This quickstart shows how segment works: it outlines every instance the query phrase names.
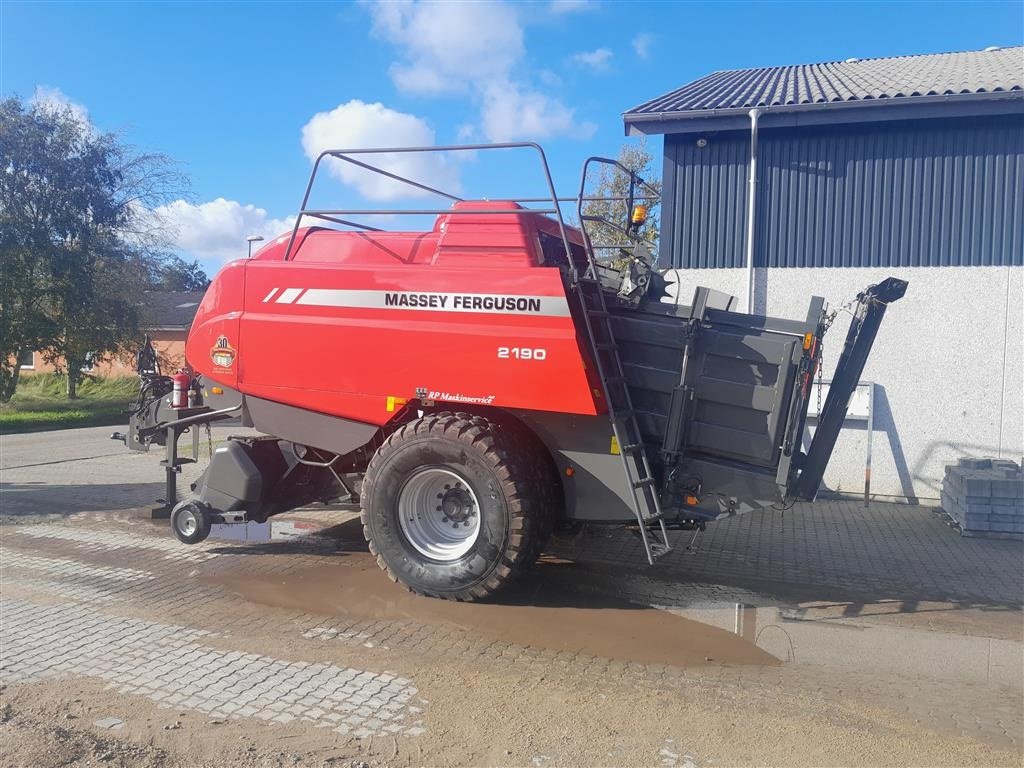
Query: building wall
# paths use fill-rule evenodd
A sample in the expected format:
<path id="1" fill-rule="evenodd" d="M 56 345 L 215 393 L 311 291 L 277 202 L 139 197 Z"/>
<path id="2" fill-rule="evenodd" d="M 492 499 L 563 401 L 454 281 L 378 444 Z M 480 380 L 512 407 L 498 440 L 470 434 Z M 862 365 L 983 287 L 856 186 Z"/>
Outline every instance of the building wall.
<path id="1" fill-rule="evenodd" d="M 175 370 L 183 365 L 185 358 L 185 350 L 186 330 L 152 330 L 148 332 L 165 371 Z M 135 374 L 135 363 L 133 359 L 122 359 L 111 356 L 107 356 L 93 366 L 89 373 L 101 377 L 131 376 Z M 41 353 L 35 352 L 33 356 L 33 368 L 21 368 L 21 375 L 28 376 L 38 373 L 52 373 L 56 369 L 53 365 L 45 361 Z"/>
<path id="2" fill-rule="evenodd" d="M 758 269 L 755 274 L 754 310 L 760 314 L 803 319 L 811 295 L 822 295 L 835 308 L 869 285 L 891 275 L 909 280 L 907 295 L 888 309 L 861 381 L 875 383 L 872 490 L 877 495 L 928 501 L 937 499 L 945 466 L 963 456 L 1003 456 L 1020 461 L 1024 451 L 1024 267 L 812 268 Z M 824 488 L 839 493 L 862 493 L 867 434 L 864 422 L 847 421 L 824 477 Z M 683 272 L 681 300 L 687 304 L 696 285 L 704 285 L 739 296 L 746 295 L 746 269 L 690 269 Z M 825 339 L 823 377 L 830 378 L 849 324 L 849 315 L 840 312 Z"/>
<path id="3" fill-rule="evenodd" d="M 945 465 L 963 455 L 1001 455 L 1019 459 L 1024 451 L 1024 150 L 1024 114 L 987 117 L 769 129 L 760 132 L 755 249 L 754 312 L 802 319 L 810 296 L 817 293 L 836 306 L 889 274 L 909 280 L 908 295 L 889 310 L 862 379 L 877 383 L 872 490 L 879 495 L 936 500 Z M 745 241 L 750 141 L 749 131 L 666 135 L 661 245 L 661 264 L 687 268 L 683 300 L 697 283 L 726 291 L 746 302 Z M 862 492 L 866 443 L 864 424 L 850 421 L 846 425 L 823 481 L 828 490 Z M 840 314 L 826 341 L 824 377 L 828 378 L 841 349 L 849 318 Z"/>
<path id="4" fill-rule="evenodd" d="M 978 265 L 1024 264 L 1024 114 L 967 119 L 898 121 L 849 126 L 820 126 L 797 129 L 768 129 L 760 131 L 755 265 L 765 267 L 836 267 Z M 749 132 L 666 135 L 661 245 L 662 264 L 678 267 L 744 267 L 750 140 Z"/>

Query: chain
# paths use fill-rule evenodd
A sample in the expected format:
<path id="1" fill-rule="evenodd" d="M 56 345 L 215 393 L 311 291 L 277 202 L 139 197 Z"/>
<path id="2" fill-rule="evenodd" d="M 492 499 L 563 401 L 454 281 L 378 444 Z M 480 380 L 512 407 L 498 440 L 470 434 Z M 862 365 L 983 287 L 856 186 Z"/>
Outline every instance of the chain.
<path id="1" fill-rule="evenodd" d="M 817 398 L 817 416 L 820 424 L 820 422 L 822 411 L 822 399 L 823 377 L 824 358 L 823 353 L 823 344 L 819 348 L 818 375 Z"/>
<path id="2" fill-rule="evenodd" d="M 822 324 L 822 328 L 817 375 L 818 379 L 817 394 L 817 411 L 818 417 L 820 420 L 822 407 L 823 370 L 824 368 L 824 337 L 826 333 L 831 327 L 839 313 L 845 312 L 851 315 L 851 317 L 857 317 L 852 308 L 855 304 L 859 303 L 860 295 L 848 300 L 837 308 L 825 313 Z"/>

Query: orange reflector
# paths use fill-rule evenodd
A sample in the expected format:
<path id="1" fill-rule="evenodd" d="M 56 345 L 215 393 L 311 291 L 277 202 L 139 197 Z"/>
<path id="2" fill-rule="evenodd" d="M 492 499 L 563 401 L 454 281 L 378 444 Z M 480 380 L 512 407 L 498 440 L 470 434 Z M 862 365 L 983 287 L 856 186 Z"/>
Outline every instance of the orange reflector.
<path id="1" fill-rule="evenodd" d="M 214 386 L 216 387 L 211 387 L 211 390 L 212 394 L 217 395 L 221 395 L 225 392 L 224 391 L 221 387 L 218 387 Z"/>
<path id="2" fill-rule="evenodd" d="M 567 477 L 572 477 L 575 473 L 575 472 L 574 468 L 570 466 L 565 469 L 565 473 Z"/>
<path id="3" fill-rule="evenodd" d="M 813 334 L 809 332 L 804 334 L 803 341 L 803 349 L 806 350 L 810 349 L 813 339 Z"/>
<path id="4" fill-rule="evenodd" d="M 688 505 L 695 506 L 699 504 L 699 500 L 696 496 L 690 495 L 685 496 L 685 503 Z"/>

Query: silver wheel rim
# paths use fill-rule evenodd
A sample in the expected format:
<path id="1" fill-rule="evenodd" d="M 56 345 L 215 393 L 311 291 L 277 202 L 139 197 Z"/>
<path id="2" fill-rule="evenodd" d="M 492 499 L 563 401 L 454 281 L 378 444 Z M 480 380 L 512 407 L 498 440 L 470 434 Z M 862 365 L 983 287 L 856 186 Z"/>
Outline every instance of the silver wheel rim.
<path id="1" fill-rule="evenodd" d="M 417 471 L 405 482 L 399 494 L 398 511 L 401 530 L 409 544 L 419 553 L 434 560 L 448 562 L 459 559 L 472 549 L 480 533 L 480 508 L 476 495 L 465 479 L 454 471 L 438 467 L 427 467 Z"/>
<path id="2" fill-rule="evenodd" d="M 189 510 L 178 514 L 178 527 L 182 534 L 187 537 L 191 536 L 198 530 L 198 521 L 195 512 Z"/>

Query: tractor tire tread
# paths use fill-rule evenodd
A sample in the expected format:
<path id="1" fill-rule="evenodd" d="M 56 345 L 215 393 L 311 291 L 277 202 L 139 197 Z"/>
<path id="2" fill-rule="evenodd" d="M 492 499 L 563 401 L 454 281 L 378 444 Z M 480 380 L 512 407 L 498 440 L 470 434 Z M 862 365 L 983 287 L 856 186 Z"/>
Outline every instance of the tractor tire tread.
<path id="1" fill-rule="evenodd" d="M 483 579 L 462 589 L 450 592 L 440 592 L 412 587 L 402 581 L 373 542 L 369 524 L 369 509 L 363 505 L 360 515 L 364 537 L 377 564 L 393 582 L 400 584 L 408 591 L 426 596 L 456 601 L 473 601 L 486 598 L 517 577 L 532 564 L 539 550 L 537 539 L 545 536 L 553 523 L 543 520 L 546 505 L 534 501 L 530 490 L 537 478 L 536 462 L 528 452 L 514 445 L 502 436 L 499 424 L 482 416 L 459 412 L 444 411 L 430 414 L 402 426 L 388 435 L 369 462 L 363 487 L 369 487 L 385 458 L 401 444 L 423 437 L 443 437 L 478 449 L 500 483 L 509 514 L 506 550 Z"/>

